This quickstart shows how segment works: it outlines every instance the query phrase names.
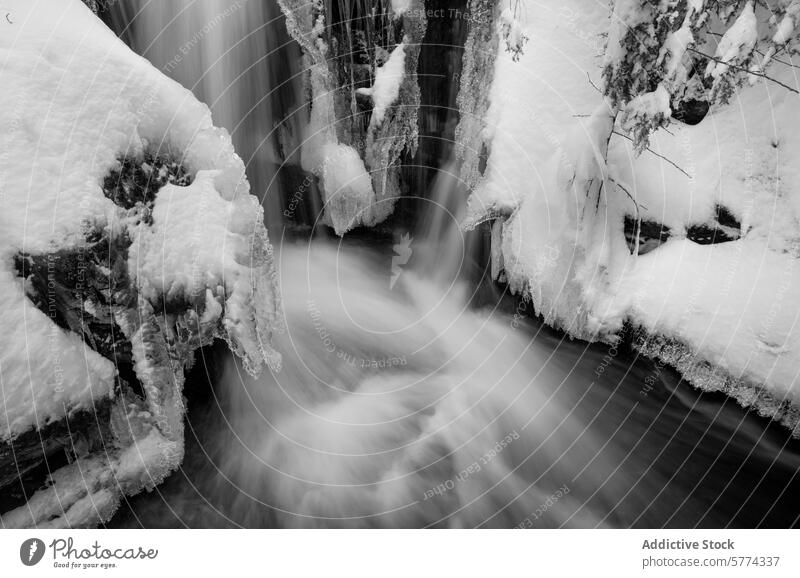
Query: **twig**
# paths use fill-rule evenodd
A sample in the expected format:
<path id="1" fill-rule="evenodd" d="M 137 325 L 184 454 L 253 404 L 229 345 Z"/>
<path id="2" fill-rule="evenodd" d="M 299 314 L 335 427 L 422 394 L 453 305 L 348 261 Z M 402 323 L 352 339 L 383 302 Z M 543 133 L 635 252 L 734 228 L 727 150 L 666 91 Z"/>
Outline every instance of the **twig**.
<path id="1" fill-rule="evenodd" d="M 636 207 L 638 213 L 640 207 L 645 210 L 649 210 L 645 205 L 637 202 L 632 195 L 629 190 L 615 179 L 609 175 L 609 180 L 616 186 L 623 190 L 633 203 Z"/>
<path id="2" fill-rule="evenodd" d="M 599 211 L 599 205 L 603 190 L 604 182 L 605 181 L 601 181 L 600 184 L 598 192 L 596 201 L 595 214 L 597 215 Z"/>
<path id="3" fill-rule="evenodd" d="M 586 71 L 587 78 L 591 86 L 601 94 L 603 94 L 599 87 L 597 87 L 595 83 L 592 80 L 590 75 L 588 71 Z"/>
<path id="4" fill-rule="evenodd" d="M 634 247 L 634 254 L 638 255 L 639 245 L 640 245 L 641 227 L 641 223 L 642 221 L 640 211 L 640 206 L 626 187 L 621 184 L 612 177 L 609 176 L 609 180 L 617 187 L 624 191 L 635 206 L 636 212 L 636 217 L 637 225 L 635 242 Z M 641 207 L 647 210 L 647 206 L 641 205 Z"/>
<path id="5" fill-rule="evenodd" d="M 690 179 L 694 178 L 688 172 L 683 169 L 673 161 L 663 155 L 656 152 L 649 147 L 646 147 L 645 150 L 669 163 L 684 174 Z M 634 142 L 632 138 L 625 134 L 617 131 L 612 131 L 612 133 L 627 139 L 632 142 Z"/>
<path id="6" fill-rule="evenodd" d="M 758 77 L 760 77 L 773 82 L 799 95 L 800 91 L 784 83 L 765 74 L 749 70 L 729 62 L 726 62 L 690 47 L 686 49 L 716 62 Z"/>

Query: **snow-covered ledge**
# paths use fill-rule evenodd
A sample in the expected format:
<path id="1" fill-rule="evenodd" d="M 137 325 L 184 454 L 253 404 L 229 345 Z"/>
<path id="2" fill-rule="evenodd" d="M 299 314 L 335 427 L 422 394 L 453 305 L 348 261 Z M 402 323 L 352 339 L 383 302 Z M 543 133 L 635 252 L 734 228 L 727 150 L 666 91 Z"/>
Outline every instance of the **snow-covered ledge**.
<path id="1" fill-rule="evenodd" d="M 494 271 L 516 291 L 527 293 L 547 322 L 579 338 L 613 342 L 626 333 L 640 351 L 672 364 L 700 389 L 725 391 L 740 403 L 784 424 L 799 436 L 800 308 L 800 164 L 800 120 L 796 78 L 785 54 L 768 65 L 769 79 L 751 74 L 740 89 L 715 60 L 698 73 L 688 73 L 675 62 L 689 62 L 692 45 L 716 58 L 753 66 L 743 55 L 753 37 L 786 43 L 786 27 L 778 15 L 777 24 L 747 2 L 718 28 L 733 30 L 717 47 L 703 44 L 717 41 L 688 37 L 685 31 L 704 22 L 696 11 L 686 15 L 684 28 L 667 35 L 663 47 L 647 46 L 663 82 L 651 92 L 614 105 L 603 93 L 603 66 L 622 59 L 615 44 L 638 25 L 647 30 L 647 2 L 620 0 L 613 15 L 609 3 L 568 0 L 549 7 L 525 0 L 503 1 L 496 31 L 500 38 L 495 73 L 483 135 L 490 154 L 485 172 L 470 196 L 467 227 L 492 219 Z M 729 96 L 728 104 L 713 104 L 707 115 L 700 98 L 706 94 Z M 649 143 L 638 138 L 671 117 L 670 125 L 649 135 Z M 686 81 L 708 72 L 708 87 Z M 689 12 L 702 9 L 703 1 L 679 5 Z"/>
<path id="2" fill-rule="evenodd" d="M 0 327 L 0 474 L 10 469 L 20 481 L 50 451 L 66 451 L 72 462 L 52 474 L 48 484 L 15 510 L 1 513 L 0 526 L 82 527 L 108 520 L 123 496 L 152 488 L 181 463 L 183 456 L 183 371 L 193 360 L 194 349 L 223 337 L 254 374 L 266 363 L 277 369 L 281 360 L 269 342 L 279 323 L 279 302 L 273 278 L 272 256 L 258 200 L 250 194 L 242 160 L 235 154 L 227 131 L 213 127 L 209 109 L 130 50 L 79 0 L 5 1 L 0 50 Z"/>

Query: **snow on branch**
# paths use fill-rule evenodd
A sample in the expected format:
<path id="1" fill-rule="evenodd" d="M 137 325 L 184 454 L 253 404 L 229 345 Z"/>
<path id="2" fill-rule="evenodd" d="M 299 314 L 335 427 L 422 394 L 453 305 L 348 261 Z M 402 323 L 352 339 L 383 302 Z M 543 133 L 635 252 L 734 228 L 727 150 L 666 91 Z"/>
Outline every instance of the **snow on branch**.
<path id="1" fill-rule="evenodd" d="M 800 18 L 800 0 L 678 0 L 671 2 L 654 2 L 650 0 L 615 0 L 604 58 L 604 93 L 621 113 L 624 128 L 631 136 L 638 151 L 646 150 L 651 132 L 668 125 L 674 118 L 675 112 L 699 101 L 708 104 L 726 104 L 743 84 L 764 78 L 798 94 L 797 89 L 765 72 L 777 51 L 786 49 L 798 35 L 797 23 Z"/>

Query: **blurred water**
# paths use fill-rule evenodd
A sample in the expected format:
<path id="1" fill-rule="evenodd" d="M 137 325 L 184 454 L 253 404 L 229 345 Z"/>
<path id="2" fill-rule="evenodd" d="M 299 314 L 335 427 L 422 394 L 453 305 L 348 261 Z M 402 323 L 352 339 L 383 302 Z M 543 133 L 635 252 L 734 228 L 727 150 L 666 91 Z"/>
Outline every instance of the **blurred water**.
<path id="1" fill-rule="evenodd" d="M 291 157 L 299 146 L 297 123 L 301 122 L 300 103 L 297 96 L 301 91 L 299 47 L 289 39 L 284 20 L 276 1 L 240 0 L 123 0 L 112 4 L 103 15 L 112 29 L 136 52 L 148 59 L 154 66 L 189 89 L 211 109 L 215 124 L 230 131 L 237 152 L 244 160 L 252 192 L 262 200 L 270 233 L 278 237 L 282 226 L 282 202 L 278 174 L 284 160 Z"/>
<path id="2" fill-rule="evenodd" d="M 731 400 L 693 392 L 669 370 L 615 350 L 567 340 L 528 318 L 525 304 L 497 291 L 496 299 L 476 309 L 469 305 L 475 287 L 461 275 L 474 261 L 475 242 L 463 238 L 455 224 L 462 192 L 445 174 L 431 193 L 431 214 L 410 237 L 411 259 L 399 266 L 396 251 L 370 243 L 284 242 L 279 257 L 287 330 L 275 343 L 285 356 L 282 372 L 251 380 L 233 358 L 217 351 L 213 395 L 190 412 L 190 440 L 185 467 L 151 495 L 133 500 L 112 525 L 294 527 L 544 527 L 790 525 L 796 523 L 797 445 L 783 432 L 741 411 Z"/>

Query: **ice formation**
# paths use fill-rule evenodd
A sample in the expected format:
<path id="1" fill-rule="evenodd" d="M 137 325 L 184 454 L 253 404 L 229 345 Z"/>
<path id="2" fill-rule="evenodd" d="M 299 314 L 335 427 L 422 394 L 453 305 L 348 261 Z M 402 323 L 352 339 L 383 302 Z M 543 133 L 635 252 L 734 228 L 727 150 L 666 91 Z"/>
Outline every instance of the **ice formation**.
<path id="1" fill-rule="evenodd" d="M 400 194 L 399 173 L 400 157 L 405 151 L 413 155 L 417 145 L 417 114 L 419 99 L 416 70 L 420 46 L 425 30 L 425 13 L 423 0 L 409 0 L 391 3 L 391 14 L 373 8 L 361 15 L 362 4 L 349 5 L 341 12 L 349 15 L 349 21 L 335 21 L 333 13 L 326 14 L 322 2 L 301 2 L 297 0 L 279 0 L 290 34 L 301 46 L 306 64 L 306 89 L 308 116 L 301 153 L 301 168 L 317 178 L 325 206 L 324 220 L 340 235 L 359 225 L 372 226 L 381 222 L 393 212 L 395 200 Z M 356 156 L 362 160 L 363 169 L 357 172 Z M 371 181 L 367 188 L 365 176 Z"/>
<path id="2" fill-rule="evenodd" d="M 265 362 L 277 369 L 280 358 L 269 342 L 278 325 L 278 299 L 273 280 L 272 258 L 260 204 L 249 192 L 242 160 L 235 154 L 227 131 L 213 127 L 209 109 L 122 44 L 80 0 L 29 2 L 9 0 L 3 4 L 9 16 L 0 41 L 0 105 L 4 111 L 0 119 L 0 317 L 3 327 L 20 329 L 0 334 L 0 453 L 3 469 L 29 467 L 46 456 L 34 456 L 24 464 L 15 459 L 44 438 L 74 419 L 87 426 L 61 438 L 75 461 L 53 474 L 49 484 L 18 509 L 2 514 L 2 526 L 74 527 L 94 525 L 109 518 L 123 496 L 152 488 L 180 464 L 183 454 L 183 373 L 198 347 L 222 337 L 256 374 Z M 97 429 L 102 432 L 99 440 L 86 433 Z M 130 375 L 116 370 L 130 363 Z"/>
<path id="3" fill-rule="evenodd" d="M 485 128 L 480 131 L 491 154 L 470 198 L 466 227 L 492 219 L 492 271 L 517 291 L 525 292 L 546 321 L 579 338 L 612 342 L 625 338 L 642 351 L 671 363 L 699 388 L 719 390 L 798 432 L 800 341 L 796 327 L 800 311 L 800 270 L 795 266 L 800 252 L 800 189 L 795 159 L 800 145 L 796 94 L 786 88 L 798 86 L 787 56 L 769 64 L 769 78 L 752 78 L 747 69 L 722 70 L 726 62 L 751 65 L 755 22 L 760 26 L 757 37 L 782 44 L 797 9 L 791 0 L 776 3 L 779 17 L 769 24 L 769 14 L 750 1 L 730 11 L 728 23 L 716 37 L 720 47 L 700 47 L 723 62 L 711 62 L 707 81 L 690 63 L 690 48 L 700 41 L 696 31 L 707 22 L 702 0 L 682 4 L 684 25 L 651 34 L 649 44 L 635 34 L 646 30 L 660 5 L 634 0 L 589 5 L 579 0 L 567 0 L 552 7 L 525 2 L 529 15 L 524 33 L 531 39 L 518 60 L 499 45 Z M 686 106 L 702 99 L 718 102 L 701 118 L 677 122 Z M 737 91 L 735 104 L 721 91 L 721 83 Z M 658 74 L 660 84 L 639 83 L 639 72 L 644 80 Z M 653 131 L 668 122 L 670 131 Z"/>

